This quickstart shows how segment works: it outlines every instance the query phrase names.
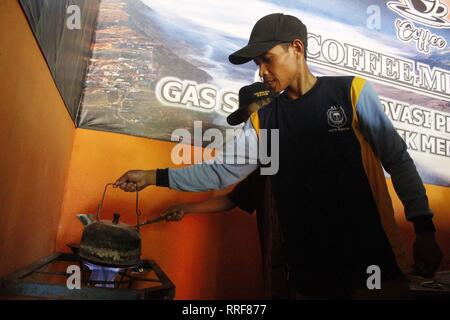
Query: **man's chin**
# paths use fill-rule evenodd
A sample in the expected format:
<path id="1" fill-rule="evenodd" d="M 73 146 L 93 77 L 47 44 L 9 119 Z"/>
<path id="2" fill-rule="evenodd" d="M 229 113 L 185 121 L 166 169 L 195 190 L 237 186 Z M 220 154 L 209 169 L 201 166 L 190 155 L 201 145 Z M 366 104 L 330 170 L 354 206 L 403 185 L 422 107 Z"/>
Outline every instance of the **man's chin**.
<path id="1" fill-rule="evenodd" d="M 271 86 L 269 86 L 269 89 L 272 93 L 273 94 L 277 95 L 283 92 L 286 88 L 284 88 L 278 84 L 274 84 Z"/>
<path id="2" fill-rule="evenodd" d="M 273 94 L 277 95 L 281 93 L 286 89 L 276 87 L 272 88 L 273 87 L 269 87 L 270 90 L 272 94 Z"/>
<path id="3" fill-rule="evenodd" d="M 275 84 L 271 84 L 267 83 L 266 84 L 268 88 L 271 92 L 272 94 L 276 94 L 280 91 L 277 91 L 278 89 L 276 85 Z"/>

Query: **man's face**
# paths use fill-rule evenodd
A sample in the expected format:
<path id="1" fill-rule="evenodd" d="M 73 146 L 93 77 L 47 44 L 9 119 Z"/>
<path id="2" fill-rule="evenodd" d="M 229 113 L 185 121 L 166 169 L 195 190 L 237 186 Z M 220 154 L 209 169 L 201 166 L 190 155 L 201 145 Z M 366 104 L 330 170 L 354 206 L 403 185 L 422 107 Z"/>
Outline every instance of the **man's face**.
<path id="1" fill-rule="evenodd" d="M 259 75 L 268 86 L 272 92 L 278 93 L 284 90 L 292 83 L 296 76 L 298 67 L 296 56 L 292 47 L 285 45 L 277 45 L 262 55 L 254 59 L 254 61 L 259 67 Z"/>

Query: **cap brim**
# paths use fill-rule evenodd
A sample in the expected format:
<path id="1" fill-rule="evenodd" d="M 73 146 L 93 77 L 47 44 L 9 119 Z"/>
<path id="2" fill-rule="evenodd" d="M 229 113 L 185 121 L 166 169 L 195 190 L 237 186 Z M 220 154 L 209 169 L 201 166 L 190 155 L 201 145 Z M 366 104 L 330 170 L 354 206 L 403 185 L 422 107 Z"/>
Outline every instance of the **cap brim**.
<path id="1" fill-rule="evenodd" d="M 245 122 L 245 121 L 242 120 L 243 114 L 245 111 L 244 107 L 239 109 L 229 115 L 226 120 L 229 125 L 234 126 L 238 125 Z"/>
<path id="2" fill-rule="evenodd" d="M 268 51 L 275 46 L 281 43 L 280 41 L 268 41 L 266 42 L 262 42 L 250 44 L 239 50 L 235 52 L 229 56 L 229 61 L 233 64 L 237 65 L 246 63 L 261 55 Z"/>

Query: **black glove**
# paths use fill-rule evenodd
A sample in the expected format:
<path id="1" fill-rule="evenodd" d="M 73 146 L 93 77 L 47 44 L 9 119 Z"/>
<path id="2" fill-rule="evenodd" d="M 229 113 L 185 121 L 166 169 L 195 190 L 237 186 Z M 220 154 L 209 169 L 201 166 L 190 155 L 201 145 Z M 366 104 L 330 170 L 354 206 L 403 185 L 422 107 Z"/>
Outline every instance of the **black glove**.
<path id="1" fill-rule="evenodd" d="M 416 239 L 413 246 L 413 252 L 415 263 L 415 274 L 427 278 L 432 278 L 436 271 L 442 260 L 443 254 L 436 241 L 433 231 L 423 231 L 416 234 Z"/>

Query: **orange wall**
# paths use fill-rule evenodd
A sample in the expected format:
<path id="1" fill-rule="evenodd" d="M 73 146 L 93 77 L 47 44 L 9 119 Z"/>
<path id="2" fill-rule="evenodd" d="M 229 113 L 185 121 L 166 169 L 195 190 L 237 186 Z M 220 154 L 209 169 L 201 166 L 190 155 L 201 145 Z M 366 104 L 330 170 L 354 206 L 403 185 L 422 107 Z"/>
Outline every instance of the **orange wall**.
<path id="1" fill-rule="evenodd" d="M 0 276 L 16 270 L 54 252 L 57 230 L 60 217 L 60 211 L 69 164 L 75 128 L 53 81 L 47 66 L 17 0 L 1 0 L 0 5 L 0 37 L 1 41 L 0 56 L 0 149 Z"/>
<path id="2" fill-rule="evenodd" d="M 155 260 L 177 285 L 176 299 L 260 298 L 261 286 L 260 256 L 255 216 L 236 211 L 209 216 L 202 215 L 188 216 L 180 223 L 163 223 L 147 226 L 142 229 L 143 257 Z M 74 144 L 57 243 L 58 250 L 67 250 L 65 243 L 80 241 L 82 226 L 76 217 L 76 213 L 95 213 L 106 183 L 115 181 L 121 174 L 130 169 L 146 169 L 171 166 L 170 155 L 172 143 L 91 130 L 77 129 Z M 204 199 L 214 193 L 188 193 L 178 192 L 164 188 L 150 187 L 140 192 L 140 206 L 143 218 L 149 218 L 159 214 L 170 205 L 177 203 Z M 115 210 L 120 212 L 125 222 L 134 224 L 134 195 L 115 189 L 110 189 L 106 196 L 104 206 L 105 218 L 110 219 Z"/>

